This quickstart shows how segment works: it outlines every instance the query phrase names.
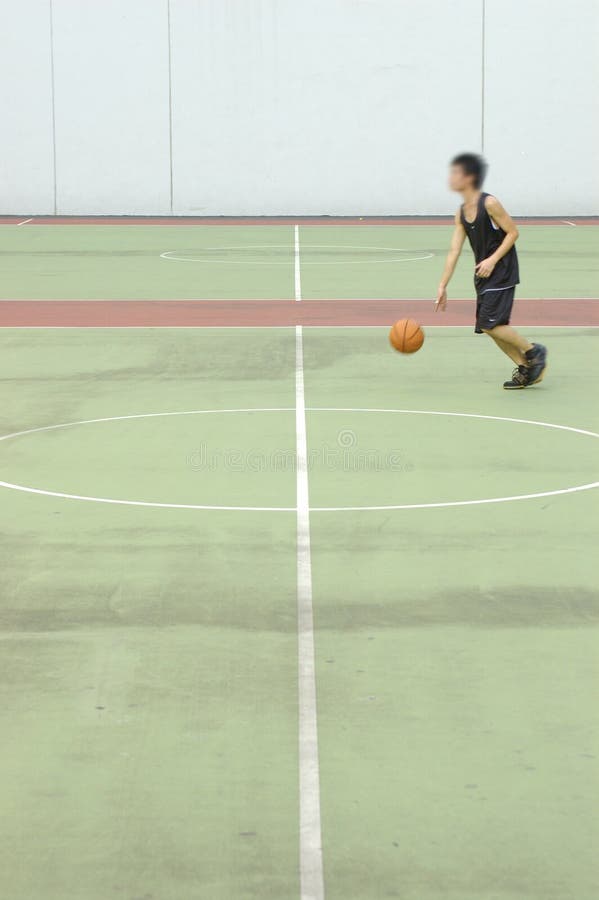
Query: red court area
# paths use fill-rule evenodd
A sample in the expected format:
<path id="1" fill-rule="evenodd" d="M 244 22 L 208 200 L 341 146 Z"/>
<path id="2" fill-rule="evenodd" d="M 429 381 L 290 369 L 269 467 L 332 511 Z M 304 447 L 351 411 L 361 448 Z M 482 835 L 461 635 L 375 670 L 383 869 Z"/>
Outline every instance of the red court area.
<path id="1" fill-rule="evenodd" d="M 320 326 L 387 326 L 399 318 L 412 317 L 425 326 L 471 325 L 474 318 L 474 300 L 465 299 L 451 300 L 445 313 L 435 312 L 432 301 L 395 299 L 320 299 L 297 302 L 292 300 L 58 300 L 0 300 L 0 325 L 6 327 L 213 327 Z M 516 301 L 513 321 L 515 325 L 582 326 L 599 326 L 599 299 L 524 299 Z"/>

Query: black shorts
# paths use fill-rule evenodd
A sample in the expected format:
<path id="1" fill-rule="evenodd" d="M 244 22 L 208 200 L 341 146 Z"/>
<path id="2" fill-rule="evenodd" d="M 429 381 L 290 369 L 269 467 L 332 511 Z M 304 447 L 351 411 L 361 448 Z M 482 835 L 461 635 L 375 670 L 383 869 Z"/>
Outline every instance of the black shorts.
<path id="1" fill-rule="evenodd" d="M 509 324 L 515 295 L 515 286 L 503 289 L 486 291 L 477 295 L 476 314 L 475 333 L 483 333 L 483 329 L 491 330 L 498 325 L 504 325 Z"/>

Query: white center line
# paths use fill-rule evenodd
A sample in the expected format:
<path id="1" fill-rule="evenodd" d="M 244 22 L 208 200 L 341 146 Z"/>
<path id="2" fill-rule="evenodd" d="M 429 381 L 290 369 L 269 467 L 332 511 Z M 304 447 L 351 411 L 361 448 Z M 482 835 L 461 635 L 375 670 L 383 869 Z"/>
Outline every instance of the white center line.
<path id="1" fill-rule="evenodd" d="M 294 228 L 294 247 L 295 291 L 295 300 L 299 302 L 302 300 L 301 287 L 300 247 L 299 238 L 299 225 L 296 224 Z"/>
<path id="2" fill-rule="evenodd" d="M 300 888 L 301 900 L 324 900 L 324 889 L 320 803 L 320 781 L 318 744 L 314 630 L 313 616 L 308 467 L 302 325 L 297 325 L 295 333 L 296 341 L 295 380 L 296 396 L 296 482 L 297 504 L 296 520 L 297 562 L 298 668 L 299 746 Z M 295 300 L 301 300 L 298 225 L 295 229 Z"/>

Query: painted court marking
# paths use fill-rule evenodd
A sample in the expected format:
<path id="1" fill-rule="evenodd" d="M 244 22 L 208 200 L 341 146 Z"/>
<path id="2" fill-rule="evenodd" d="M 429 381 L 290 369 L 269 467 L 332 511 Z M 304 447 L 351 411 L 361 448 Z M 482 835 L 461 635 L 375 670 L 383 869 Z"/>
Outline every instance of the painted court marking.
<path id="1" fill-rule="evenodd" d="M 301 268 L 300 255 L 299 232 L 299 225 L 296 224 L 294 228 L 294 290 L 296 302 L 301 302 L 302 298 L 301 285 Z"/>
<path id="2" fill-rule="evenodd" d="M 197 504 L 179 504 L 98 497 L 51 491 L 0 481 L 0 487 L 36 494 L 83 501 L 121 505 L 147 507 L 205 510 L 252 511 L 295 512 L 297 507 L 259 507 L 235 505 L 228 506 Z M 198 410 L 141 414 L 99 418 L 39 427 L 0 436 L 0 442 L 40 432 L 57 430 L 77 426 L 127 420 L 192 415 L 264 412 L 293 412 L 295 407 L 259 408 L 209 410 Z"/>
<path id="3" fill-rule="evenodd" d="M 335 250 L 376 251 L 388 253 L 420 253 L 416 256 L 402 257 L 388 257 L 364 259 L 324 260 L 312 260 L 304 256 L 303 264 L 315 266 L 346 265 L 390 263 L 396 263 L 425 260 L 433 258 L 434 254 L 428 251 L 415 251 L 405 248 L 372 246 L 366 245 L 311 244 L 302 246 L 302 250 Z M 178 250 L 160 252 L 160 257 L 166 260 L 199 263 L 215 262 L 239 265 L 247 264 L 272 266 L 276 265 L 289 266 L 289 260 L 284 260 L 263 259 L 249 256 L 238 259 L 227 257 L 199 257 L 178 255 Z M 291 250 L 287 244 L 256 244 L 244 248 L 239 246 L 221 246 L 205 248 L 205 252 L 216 251 L 235 251 L 240 252 L 258 250 Z M 294 229 L 297 235 L 299 225 Z"/>
<path id="4" fill-rule="evenodd" d="M 208 510 L 266 512 L 297 512 L 298 506 L 281 507 L 230 505 L 183 504 L 98 497 L 46 490 L 0 480 L 0 487 L 27 493 L 91 502 L 130 506 Z M 331 512 L 423 509 L 479 505 L 531 499 L 581 492 L 599 487 L 599 481 L 546 491 L 510 496 L 440 502 L 362 506 L 310 507 L 309 512 Z M 570 432 L 599 439 L 599 433 L 571 426 L 517 418 L 455 412 L 423 410 L 372 408 L 305 407 L 305 412 L 338 412 L 445 416 L 507 422 Z M 200 410 L 138 414 L 94 419 L 44 426 L 0 436 L 0 442 L 36 433 L 92 424 L 137 419 L 197 415 L 235 414 L 239 413 L 294 412 L 296 407 L 279 407 L 275 408 L 249 408 Z"/>
<path id="5" fill-rule="evenodd" d="M 323 900 L 324 894 L 320 800 L 320 781 L 317 718 L 316 677 L 313 614 L 310 528 L 309 486 L 304 383 L 302 326 L 296 326 L 296 511 L 298 653 L 299 760 L 300 856 L 300 900 Z"/>
<path id="6" fill-rule="evenodd" d="M 314 635 L 310 524 L 309 479 L 304 377 L 303 330 L 301 324 L 295 327 L 295 406 L 296 428 L 296 552 L 297 581 L 296 586 L 298 642 L 298 714 L 299 798 L 299 836 L 300 900 L 324 900 L 324 885 L 320 799 L 320 783 L 317 714 L 315 649 Z M 301 302 L 301 273 L 299 224 L 294 225 L 294 289 L 296 302 Z"/>

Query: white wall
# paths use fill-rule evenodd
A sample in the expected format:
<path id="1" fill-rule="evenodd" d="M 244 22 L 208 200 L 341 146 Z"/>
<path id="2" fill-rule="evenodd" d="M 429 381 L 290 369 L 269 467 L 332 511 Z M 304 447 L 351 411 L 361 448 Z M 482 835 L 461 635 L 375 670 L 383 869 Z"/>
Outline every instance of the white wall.
<path id="1" fill-rule="evenodd" d="M 481 0 L 454 0 L 450 3 L 386 0 L 206 0 L 201 3 L 172 0 L 173 148 L 175 213 L 259 214 L 280 212 L 352 214 L 359 210 L 387 214 L 399 210 L 437 212 L 448 203 L 444 193 L 445 163 L 456 147 L 480 146 L 480 60 L 476 78 L 468 78 L 472 62 L 446 39 L 459 19 L 464 46 L 476 45 L 481 33 Z"/>
<path id="2" fill-rule="evenodd" d="M 445 166 L 452 153 L 483 146 L 492 166 L 489 184 L 516 214 L 599 214 L 599 192 L 596 156 L 599 139 L 599 0 L 433 0 L 13 0 L 0 0 L 0 102 L 2 181 L 0 212 L 83 214 L 429 214 L 453 211 L 456 202 L 445 189 Z"/>
<path id="3" fill-rule="evenodd" d="M 487 0 L 485 38 L 485 152 L 492 165 L 489 182 L 514 214 L 599 214 L 599 0 Z"/>
<path id="4" fill-rule="evenodd" d="M 0 0 L 0 145 L 0 209 L 4 214 L 41 213 L 54 213 L 54 160 L 53 145 L 50 22 L 50 6 L 48 0 L 19 0 L 15 4 Z"/>
<path id="5" fill-rule="evenodd" d="M 76 0 L 52 0 L 53 14 L 57 189 L 57 210 L 58 214 L 87 213 L 169 213 L 170 205 L 169 103 L 169 53 L 167 6 L 164 0 L 102 0 L 95 2 Z"/>

